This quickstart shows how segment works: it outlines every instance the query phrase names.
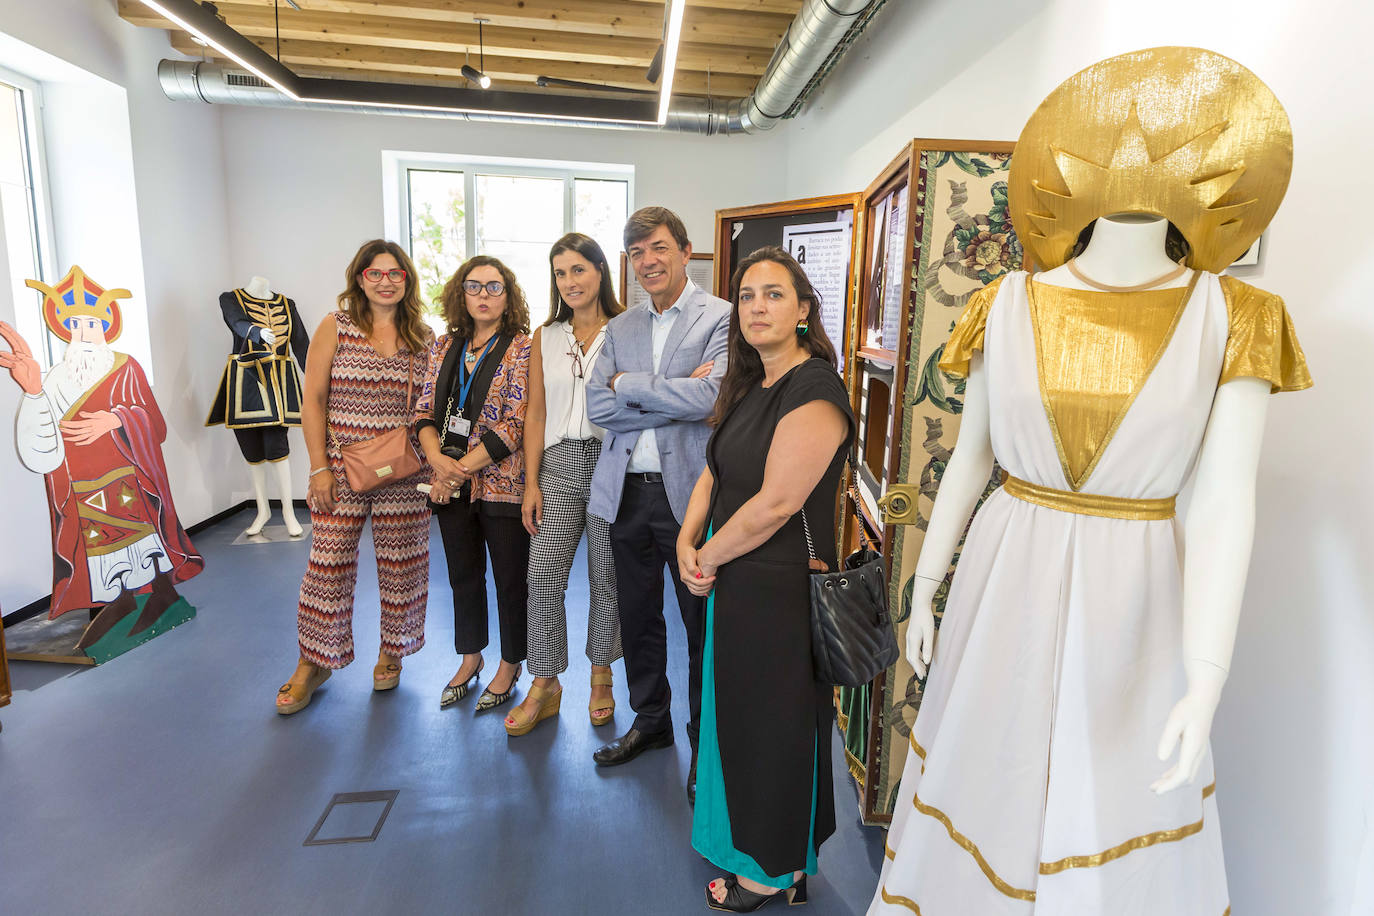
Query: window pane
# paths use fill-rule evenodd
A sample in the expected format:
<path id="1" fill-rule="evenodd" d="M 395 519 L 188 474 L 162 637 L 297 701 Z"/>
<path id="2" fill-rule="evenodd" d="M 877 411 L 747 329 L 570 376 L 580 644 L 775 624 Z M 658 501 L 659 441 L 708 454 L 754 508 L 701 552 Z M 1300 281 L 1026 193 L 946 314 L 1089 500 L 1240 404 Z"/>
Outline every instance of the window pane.
<path id="1" fill-rule="evenodd" d="M 21 115 L 19 90 L 0 82 L 0 182 L 21 184 L 25 182 L 27 170 L 24 163 L 22 132 L 23 122 Z"/>
<path id="2" fill-rule="evenodd" d="M 432 314 L 438 315 L 440 310 L 436 304 L 444 285 L 467 256 L 465 219 L 464 174 L 456 171 L 420 170 L 408 170 L 410 225 L 410 251 L 419 276 L 421 297 Z"/>
<path id="3" fill-rule="evenodd" d="M 619 256 L 623 248 L 623 228 L 628 215 L 628 182 L 622 180 L 575 179 L 575 231 L 581 232 L 594 238 L 601 246 L 613 271 L 619 271 Z M 618 275 L 612 281 L 618 285 Z"/>
<path id="4" fill-rule="evenodd" d="M 20 90 L 0 82 L 0 236 L 4 242 L 4 254 L 9 269 L 17 329 L 27 339 L 44 370 L 50 368 L 54 358 L 51 339 L 41 323 L 36 293 L 25 286 L 25 279 L 52 280 L 44 276 L 40 263 L 33 176 L 30 166 L 28 128 L 24 110 L 25 100 Z"/>
<path id="5" fill-rule="evenodd" d="M 477 215 L 475 252 L 499 258 L 514 272 L 527 297 L 532 326 L 543 322 L 549 311 L 549 279 L 548 252 L 553 243 L 564 234 L 564 181 L 560 178 L 489 175 L 476 176 Z"/>

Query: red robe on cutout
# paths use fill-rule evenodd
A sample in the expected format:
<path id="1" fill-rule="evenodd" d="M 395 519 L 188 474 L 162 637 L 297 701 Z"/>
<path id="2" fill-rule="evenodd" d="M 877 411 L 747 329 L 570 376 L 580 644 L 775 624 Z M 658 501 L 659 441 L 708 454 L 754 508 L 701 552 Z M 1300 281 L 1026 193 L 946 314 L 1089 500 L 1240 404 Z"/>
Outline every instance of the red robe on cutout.
<path id="1" fill-rule="evenodd" d="M 150 591 L 153 572 L 164 572 L 174 582 L 186 581 L 205 567 L 177 518 L 161 449 L 166 433 L 165 423 L 140 365 L 126 354 L 117 354 L 112 369 L 67 409 L 62 420 L 77 419 L 81 412 L 110 411 L 123 425 L 86 446 L 64 442 L 65 460 L 45 477 L 53 531 L 53 592 L 50 616 L 104 604 L 126 578 L 141 583 L 130 589 L 140 594 Z M 92 582 L 92 557 L 114 557 L 102 573 L 105 581 Z"/>

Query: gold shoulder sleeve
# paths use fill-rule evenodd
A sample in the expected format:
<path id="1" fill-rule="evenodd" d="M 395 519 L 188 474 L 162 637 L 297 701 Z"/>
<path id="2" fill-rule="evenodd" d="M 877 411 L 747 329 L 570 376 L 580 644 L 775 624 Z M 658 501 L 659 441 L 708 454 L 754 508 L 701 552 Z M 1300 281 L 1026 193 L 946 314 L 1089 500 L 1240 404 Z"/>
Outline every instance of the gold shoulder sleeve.
<path id="1" fill-rule="evenodd" d="M 970 361 L 974 353 L 983 350 L 987 316 L 1005 275 L 971 294 L 946 344 L 938 367 L 949 375 L 966 378 L 969 372 Z"/>
<path id="2" fill-rule="evenodd" d="M 1228 308 L 1229 330 L 1219 385 L 1241 377 L 1261 378 L 1271 383 L 1271 392 L 1303 390 L 1313 385 L 1304 354 L 1281 297 L 1249 285 L 1233 277 L 1223 275 L 1220 279 Z"/>

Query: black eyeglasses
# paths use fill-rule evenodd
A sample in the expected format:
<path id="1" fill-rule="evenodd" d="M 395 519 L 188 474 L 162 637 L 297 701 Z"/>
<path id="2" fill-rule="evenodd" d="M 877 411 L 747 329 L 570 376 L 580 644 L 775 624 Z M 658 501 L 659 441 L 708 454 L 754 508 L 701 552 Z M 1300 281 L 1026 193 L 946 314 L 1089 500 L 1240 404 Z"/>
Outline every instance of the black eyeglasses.
<path id="1" fill-rule="evenodd" d="M 501 281 L 494 280 L 483 283 L 476 280 L 468 279 L 463 282 L 463 288 L 465 292 L 471 295 L 478 295 L 485 288 L 488 293 L 492 296 L 500 296 L 505 290 L 505 284 Z"/>

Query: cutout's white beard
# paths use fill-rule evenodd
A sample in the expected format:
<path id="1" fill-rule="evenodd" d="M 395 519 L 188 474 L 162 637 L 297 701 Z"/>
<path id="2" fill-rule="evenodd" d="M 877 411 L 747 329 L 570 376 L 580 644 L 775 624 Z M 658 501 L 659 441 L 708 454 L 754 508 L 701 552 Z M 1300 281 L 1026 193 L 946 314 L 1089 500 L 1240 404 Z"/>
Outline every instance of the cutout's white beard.
<path id="1" fill-rule="evenodd" d="M 93 343 L 77 341 L 68 344 L 62 361 L 72 381 L 84 391 L 88 389 L 111 370 L 116 354 L 105 341 Z"/>

